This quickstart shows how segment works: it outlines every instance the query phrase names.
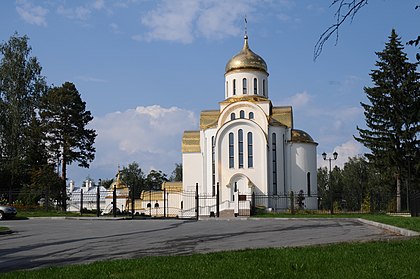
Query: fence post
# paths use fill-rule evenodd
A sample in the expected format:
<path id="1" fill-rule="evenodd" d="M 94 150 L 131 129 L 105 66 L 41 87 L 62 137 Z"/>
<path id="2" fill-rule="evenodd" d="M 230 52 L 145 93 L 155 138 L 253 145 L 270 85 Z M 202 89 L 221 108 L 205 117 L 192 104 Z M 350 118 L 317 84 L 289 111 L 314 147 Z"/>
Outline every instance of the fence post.
<path id="1" fill-rule="evenodd" d="M 165 219 L 166 217 L 166 201 L 167 203 L 166 194 L 166 188 L 164 188 L 164 214 L 163 215 Z"/>
<path id="2" fill-rule="evenodd" d="M 252 192 L 251 203 L 251 215 L 255 215 L 256 214 L 255 199 L 255 192 Z"/>
<path id="3" fill-rule="evenodd" d="M 80 191 L 80 213 L 82 216 L 83 212 L 83 188 L 81 188 Z"/>
<path id="4" fill-rule="evenodd" d="M 116 200 L 116 186 L 114 186 L 113 193 L 113 216 L 116 217 L 116 213 L 117 213 L 116 211 L 117 207 Z"/>
<path id="5" fill-rule="evenodd" d="M 198 183 L 196 183 L 196 193 L 195 197 L 196 203 L 196 218 L 198 221 L 199 217 L 199 200 L 198 187 Z"/>
<path id="6" fill-rule="evenodd" d="M 219 217 L 220 217 L 220 197 L 219 182 L 217 182 L 216 187 L 217 187 L 216 192 L 216 216 Z"/>
<path id="7" fill-rule="evenodd" d="M 101 216 L 100 215 L 100 193 L 101 179 L 99 179 L 99 183 L 97 187 L 96 204 L 97 213 L 97 217 Z"/>
<path id="8" fill-rule="evenodd" d="M 291 213 L 293 214 L 295 213 L 294 206 L 294 193 L 292 190 L 290 195 L 291 203 Z"/>

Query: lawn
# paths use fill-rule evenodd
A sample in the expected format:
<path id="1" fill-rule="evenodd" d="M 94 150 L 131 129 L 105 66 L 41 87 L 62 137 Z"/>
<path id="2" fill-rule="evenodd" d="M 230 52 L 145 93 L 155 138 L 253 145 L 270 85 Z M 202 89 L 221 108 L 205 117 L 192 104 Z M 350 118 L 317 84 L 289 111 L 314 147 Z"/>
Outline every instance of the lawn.
<path id="1" fill-rule="evenodd" d="M 8 231 L 10 229 L 7 227 L 0 226 L 0 232 L 4 231 Z"/>
<path id="2" fill-rule="evenodd" d="M 50 268 L 31 271 L 24 271 L 2 274 L 2 278 L 98 278 L 359 278 L 419 278 L 420 272 L 420 238 L 415 238 L 408 240 L 377 242 L 340 244 L 294 248 L 246 250 L 245 251 L 212 253 L 201 255 L 149 257 L 137 259 L 97 262 L 92 264 Z"/>
<path id="3" fill-rule="evenodd" d="M 96 262 L 91 264 L 49 268 L 30 271 L 23 271 L 1 274 L 3 278 L 148 278 L 359 278 L 420 278 L 420 236 L 411 239 L 357 243 L 349 243 L 292 248 L 263 249 L 178 256 L 147 257 L 143 258 Z M 279 217 L 288 218 L 302 217 L 363 218 L 413 230 L 420 231 L 420 218 L 398 217 L 381 214 L 374 215 L 366 214 L 309 215 L 271 214 L 264 217 Z"/>

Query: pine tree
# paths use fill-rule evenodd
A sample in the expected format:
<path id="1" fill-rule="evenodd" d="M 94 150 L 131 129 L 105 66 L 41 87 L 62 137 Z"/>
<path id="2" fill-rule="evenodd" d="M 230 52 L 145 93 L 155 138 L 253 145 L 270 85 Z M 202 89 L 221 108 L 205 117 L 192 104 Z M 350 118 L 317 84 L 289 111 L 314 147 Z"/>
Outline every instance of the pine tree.
<path id="1" fill-rule="evenodd" d="M 62 193 L 62 204 L 63 210 L 66 210 L 66 201 L 67 197 L 66 192 L 67 166 L 76 160 L 81 167 L 89 168 L 89 163 L 94 160 L 95 152 L 94 143 L 96 136 L 96 131 L 85 128 L 93 118 L 90 111 L 86 111 L 86 103 L 82 101 L 80 94 L 73 83 L 67 82 L 60 87 L 55 87 L 49 90 L 42 99 L 42 104 L 40 112 L 43 128 L 46 133 L 46 139 L 50 154 L 52 155 L 51 160 L 56 160 L 57 164 L 61 163 Z"/>
<path id="2" fill-rule="evenodd" d="M 401 210 L 400 193 L 402 175 L 406 174 L 408 166 L 407 160 L 411 155 L 416 158 L 415 162 L 419 162 L 419 140 L 417 136 L 420 131 L 419 121 L 420 103 L 420 76 L 417 70 L 417 63 L 409 63 L 400 39 L 394 29 L 383 51 L 376 53 L 379 59 L 375 64 L 377 68 L 370 73 L 373 83 L 373 87 L 365 87 L 364 90 L 370 103 L 362 103 L 366 120 L 366 129 L 357 127 L 360 136 L 354 138 L 370 150 L 371 154 L 365 154 L 370 163 L 374 164 L 378 170 L 384 172 L 389 171 L 395 178 L 397 198 L 397 210 Z"/>

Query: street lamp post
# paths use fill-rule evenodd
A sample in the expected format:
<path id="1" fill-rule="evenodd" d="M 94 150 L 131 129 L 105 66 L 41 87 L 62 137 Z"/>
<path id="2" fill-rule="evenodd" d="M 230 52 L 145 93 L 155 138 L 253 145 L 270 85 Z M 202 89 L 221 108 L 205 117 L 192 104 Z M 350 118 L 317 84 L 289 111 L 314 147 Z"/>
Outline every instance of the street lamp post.
<path id="1" fill-rule="evenodd" d="M 333 157 L 327 158 L 327 154 L 325 152 L 321 154 L 324 160 L 328 160 L 329 162 L 329 182 L 330 200 L 330 208 L 331 216 L 333 213 L 333 194 L 331 180 L 331 161 L 333 160 L 337 160 L 338 154 L 339 153 L 335 152 L 333 153 Z"/>

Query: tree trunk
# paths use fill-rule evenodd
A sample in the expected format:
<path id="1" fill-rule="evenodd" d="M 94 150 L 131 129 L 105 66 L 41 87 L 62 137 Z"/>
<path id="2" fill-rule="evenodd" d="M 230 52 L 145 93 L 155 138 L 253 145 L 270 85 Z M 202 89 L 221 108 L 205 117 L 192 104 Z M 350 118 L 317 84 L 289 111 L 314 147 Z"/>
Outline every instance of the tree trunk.
<path id="1" fill-rule="evenodd" d="M 401 212 L 401 183 L 400 176 L 398 173 L 396 176 L 396 210 L 397 212 Z"/>
<path id="2" fill-rule="evenodd" d="M 65 156 L 63 153 L 62 166 L 62 181 L 62 210 L 65 212 L 67 208 L 67 203 L 66 205 L 67 197 L 66 181 L 67 177 L 66 166 L 67 165 Z"/>

